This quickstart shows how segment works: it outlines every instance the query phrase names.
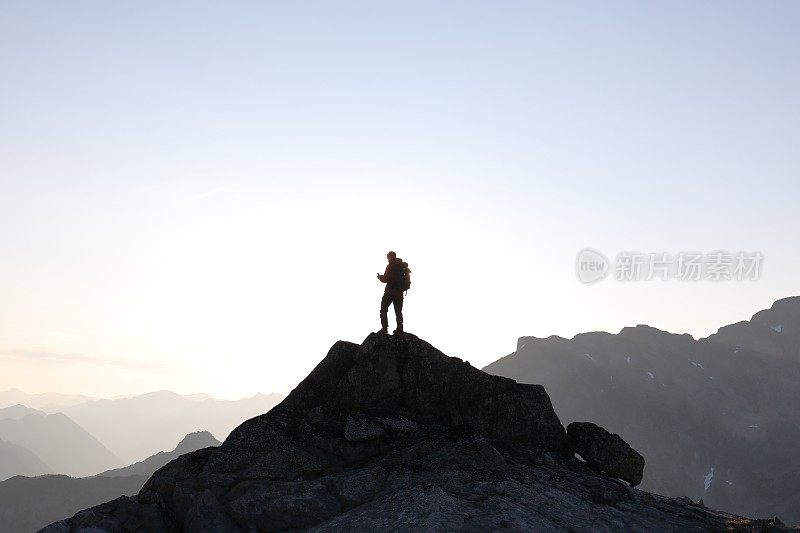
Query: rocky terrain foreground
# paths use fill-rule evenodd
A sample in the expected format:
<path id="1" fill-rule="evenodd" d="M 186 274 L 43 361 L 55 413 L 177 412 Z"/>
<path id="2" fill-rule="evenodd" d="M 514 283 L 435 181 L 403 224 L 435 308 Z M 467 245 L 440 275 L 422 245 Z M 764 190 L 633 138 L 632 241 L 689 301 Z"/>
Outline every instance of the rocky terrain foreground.
<path id="1" fill-rule="evenodd" d="M 592 425 L 572 427 L 569 437 L 554 412 L 545 388 L 483 373 L 457 358 L 448 357 L 410 333 L 399 337 L 371 334 L 361 345 L 338 341 L 314 371 L 280 404 L 266 414 L 244 422 L 219 446 L 183 455 L 154 473 L 136 497 L 121 497 L 45 527 L 47 533 L 74 531 L 274 531 L 297 529 L 320 531 L 494 531 L 784 531 L 789 529 L 776 519 L 752 520 L 714 511 L 687 499 L 672 499 L 643 492 L 601 471 L 613 472 L 637 482 L 643 465 L 640 456 L 618 437 Z M 577 445 L 590 457 L 591 466 L 573 455 Z"/>

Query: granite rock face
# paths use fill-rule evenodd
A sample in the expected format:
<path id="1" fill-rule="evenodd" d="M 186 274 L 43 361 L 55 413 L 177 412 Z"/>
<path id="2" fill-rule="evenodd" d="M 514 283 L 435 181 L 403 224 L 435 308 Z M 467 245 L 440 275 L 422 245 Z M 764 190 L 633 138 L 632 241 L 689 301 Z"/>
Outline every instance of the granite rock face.
<path id="1" fill-rule="evenodd" d="M 567 437 L 543 388 L 485 374 L 459 359 L 450 358 L 411 334 L 395 337 L 372 334 L 360 345 L 338 341 L 314 371 L 279 405 L 266 414 L 242 423 L 220 447 L 205 449 L 181 456 L 156 472 L 135 497 L 124 497 L 92 508 L 44 528 L 49 533 L 96 529 L 108 531 L 279 531 L 293 529 L 316 531 L 482 531 L 504 529 L 522 531 L 778 531 L 786 528 L 776 520 L 756 521 L 711 511 L 688 500 L 670 499 L 641 492 L 614 478 L 607 477 L 573 456 Z"/>
<path id="2" fill-rule="evenodd" d="M 567 432 L 570 443 L 575 451 L 590 465 L 610 475 L 627 481 L 634 486 L 638 485 L 642 480 L 645 463 L 644 457 L 626 443 L 619 435 L 610 433 L 604 429 L 590 422 L 573 422 L 568 425 Z"/>

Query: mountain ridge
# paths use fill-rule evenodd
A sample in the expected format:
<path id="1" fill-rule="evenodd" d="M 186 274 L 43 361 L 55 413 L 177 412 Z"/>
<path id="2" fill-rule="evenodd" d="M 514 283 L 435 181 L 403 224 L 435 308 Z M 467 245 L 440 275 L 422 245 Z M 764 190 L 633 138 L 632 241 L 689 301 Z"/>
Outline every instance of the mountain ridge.
<path id="1" fill-rule="evenodd" d="M 64 413 L 46 414 L 25 414 L 20 418 L 12 418 L 0 419 L 0 439 L 22 446 L 35 454 L 54 471 L 78 476 L 90 475 L 109 468 L 119 466 L 120 460 L 97 439 Z"/>
<path id="2" fill-rule="evenodd" d="M 573 449 L 543 387 L 487 374 L 459 359 L 448 357 L 414 335 L 391 336 L 371 334 L 360 344 L 338 341 L 312 372 L 277 407 L 238 426 L 220 446 L 183 455 L 154 473 L 136 496 L 120 498 L 80 512 L 43 529 L 47 533 L 60 533 L 94 527 L 112 530 L 145 529 L 149 531 L 221 531 L 302 529 L 315 531 L 426 530 L 538 530 L 651 531 L 657 528 L 679 531 L 787 531 L 779 520 L 753 520 L 715 511 L 687 499 L 671 499 L 637 490 L 574 457 Z"/>
<path id="3" fill-rule="evenodd" d="M 125 467 L 105 471 L 94 476 L 109 477 L 115 477 L 135 475 L 143 475 L 148 476 L 172 460 L 177 458 L 181 455 L 203 448 L 222 445 L 209 431 L 197 431 L 189 434 L 182 439 L 172 451 L 162 451 L 141 461 L 132 464 Z"/>
<path id="4" fill-rule="evenodd" d="M 595 330 L 576 333 L 570 337 L 554 334 L 543 337 L 532 335 L 521 336 L 517 338 L 518 348 L 520 342 L 526 340 L 554 340 L 558 339 L 567 340 L 574 340 L 580 336 L 596 334 L 617 335 L 621 334 L 627 330 L 635 330 L 638 328 L 648 329 L 657 332 L 671 335 L 688 336 L 695 340 L 709 339 L 719 334 L 721 330 L 735 326 L 749 325 L 756 321 L 763 325 L 767 317 L 774 316 L 770 313 L 789 307 L 794 310 L 798 306 L 800 306 L 800 295 L 781 298 L 775 301 L 769 309 L 763 309 L 754 313 L 749 320 L 742 320 L 721 326 L 715 332 L 705 336 L 695 336 L 686 332 L 675 332 L 655 327 L 648 324 L 641 323 L 631 326 L 624 326 L 616 333 L 604 330 Z"/>
<path id="5" fill-rule="evenodd" d="M 263 413 L 284 398 L 278 394 L 256 395 L 236 400 L 201 399 L 189 398 L 171 391 L 155 391 L 143 395 L 114 400 L 102 399 L 66 408 L 62 411 L 94 435 L 125 462 L 134 463 L 161 451 L 171 449 L 178 440 L 195 431 L 209 431 L 214 435 L 225 437 L 241 422 Z"/>
<path id="6" fill-rule="evenodd" d="M 17 444 L 6 442 L 0 439 L 0 482 L 16 475 L 24 475 L 33 476 L 53 473 L 52 469 L 34 453 L 26 448 Z"/>
<path id="7" fill-rule="evenodd" d="M 648 461 L 643 488 L 671 496 L 688 496 L 737 514 L 780 516 L 792 522 L 800 522 L 800 462 L 788 450 L 800 437 L 800 414 L 795 407 L 800 403 L 800 296 L 777 300 L 769 309 L 755 312 L 752 319 L 720 327 L 717 333 L 695 340 L 691 335 L 666 332 L 647 326 L 625 327 L 618 333 L 586 332 L 567 339 L 556 337 L 519 337 L 516 351 L 484 367 L 485 371 L 525 382 L 544 383 L 558 415 L 567 422 L 588 417 L 623 435 Z"/>
<path id="8" fill-rule="evenodd" d="M 43 409 L 49 406 L 57 406 L 62 407 L 74 405 L 95 399 L 89 396 L 51 392 L 32 394 L 27 393 L 17 388 L 12 388 L 0 392 L 0 407 L 6 407 L 18 404 L 35 409 Z"/>

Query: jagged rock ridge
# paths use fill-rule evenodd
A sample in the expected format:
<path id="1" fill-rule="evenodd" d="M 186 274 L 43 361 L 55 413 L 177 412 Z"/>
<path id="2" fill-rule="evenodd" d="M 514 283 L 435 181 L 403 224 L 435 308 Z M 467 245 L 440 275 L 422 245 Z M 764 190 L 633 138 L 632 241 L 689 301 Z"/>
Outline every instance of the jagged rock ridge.
<path id="1" fill-rule="evenodd" d="M 670 496 L 686 496 L 732 513 L 753 516 L 779 516 L 789 524 L 800 524 L 800 457 L 795 451 L 800 440 L 800 326 L 800 296 L 777 300 L 769 309 L 756 312 L 750 320 L 721 327 L 715 335 L 696 340 L 687 334 L 674 334 L 643 325 L 623 328 L 619 333 L 594 332 L 577 334 L 573 339 L 520 337 L 515 352 L 488 365 L 484 370 L 526 383 L 544 384 L 558 416 L 566 424 L 576 420 L 590 420 L 621 436 L 648 460 L 641 489 Z"/>
<path id="2" fill-rule="evenodd" d="M 708 510 L 687 500 L 673 500 L 641 492 L 619 480 L 604 476 L 573 456 L 564 431 L 543 388 L 485 374 L 457 358 L 449 358 L 414 335 L 392 337 L 372 334 L 360 345 L 339 341 L 311 374 L 278 407 L 237 427 L 221 446 L 183 455 L 155 473 L 136 497 L 113 500 L 47 527 L 47 533 L 71 531 L 92 527 L 112 531 L 273 531 L 299 529 L 320 531 L 433 530 L 638 531 L 779 530 L 784 528 L 776 521 L 754 521 Z"/>

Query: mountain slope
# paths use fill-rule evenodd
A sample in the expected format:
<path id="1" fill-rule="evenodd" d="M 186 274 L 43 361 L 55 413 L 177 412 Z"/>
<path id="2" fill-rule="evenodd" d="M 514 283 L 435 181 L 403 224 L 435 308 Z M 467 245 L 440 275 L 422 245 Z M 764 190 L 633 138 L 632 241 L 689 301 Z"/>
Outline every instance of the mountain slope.
<path id="1" fill-rule="evenodd" d="M 0 440 L 0 482 L 16 475 L 21 475 L 34 476 L 52 473 L 52 470 L 42 460 L 29 450 L 21 446 Z"/>
<path id="2" fill-rule="evenodd" d="M 62 411 L 95 436 L 124 461 L 130 463 L 172 447 L 176 442 L 189 433 L 197 431 L 209 431 L 216 436 L 225 437 L 239 424 L 270 409 L 280 401 L 281 395 L 259 395 L 236 401 L 229 401 L 205 398 L 201 394 L 188 397 L 168 391 L 160 391 L 133 397 L 110 400 L 97 400 L 66 408 Z"/>
<path id="3" fill-rule="evenodd" d="M 54 521 L 83 509 L 122 495 L 132 495 L 137 493 L 149 476 L 169 462 L 183 454 L 207 447 L 221 445 L 209 432 L 198 432 L 186 436 L 172 452 L 161 452 L 139 463 L 88 478 L 73 478 L 62 475 L 48 475 L 31 478 L 18 476 L 0 483 L 0 533 L 17 533 L 25 531 L 34 531 Z"/>
<path id="4" fill-rule="evenodd" d="M 10 419 L 0 420 L 0 439 L 19 445 L 31 451 L 55 471 L 75 476 L 88 475 L 119 466 L 120 461 L 96 439 L 64 414 L 58 413 L 50 415 L 31 414 L 18 419 Z"/>
<path id="5" fill-rule="evenodd" d="M 709 340 L 719 344 L 725 344 L 734 348 L 747 349 L 751 351 L 783 357 L 800 362 L 800 297 L 790 297 L 775 301 L 771 308 L 757 312 L 750 320 L 733 324 L 720 328 L 717 333 L 708 337 Z"/>
<path id="6" fill-rule="evenodd" d="M 85 528 L 123 529 L 123 524 L 149 531 L 274 531 L 286 529 L 308 529 L 318 531 L 427 531 L 431 530 L 606 531 L 782 531 L 787 529 L 775 520 L 755 521 L 713 511 L 685 499 L 675 500 L 649 494 L 602 474 L 577 459 L 544 389 L 538 385 L 524 385 L 479 371 L 460 359 L 450 358 L 409 333 L 400 337 L 372 334 L 360 345 L 338 341 L 311 374 L 279 405 L 266 414 L 243 423 L 219 446 L 184 455 L 153 474 L 136 497 L 122 497 L 46 527 L 45 533 L 75 531 Z"/>
<path id="7" fill-rule="evenodd" d="M 24 406 L 24 405 L 17 404 L 4 408 L 0 408 L 0 420 L 9 419 L 20 419 L 30 415 L 46 416 L 44 412 Z"/>
<path id="8" fill-rule="evenodd" d="M 794 451 L 800 439 L 800 337 L 800 298 L 789 298 L 776 302 L 770 311 L 757 313 L 752 320 L 721 328 L 717 334 L 698 340 L 644 326 L 623 329 L 618 335 L 599 332 L 576 335 L 573 339 L 520 337 L 516 352 L 485 367 L 486 372 L 530 383 L 543 383 L 550 392 L 555 410 L 565 422 L 589 418 L 620 434 L 648 459 L 642 488 L 663 494 L 704 500 L 707 505 L 743 514 L 781 517 L 792 523 L 800 522 L 800 459 Z"/>
<path id="9" fill-rule="evenodd" d="M 162 451 L 144 460 L 125 467 L 106 471 L 97 475 L 107 477 L 114 477 L 136 475 L 150 476 L 157 470 L 181 455 L 203 448 L 220 446 L 222 444 L 207 431 L 202 431 L 189 434 L 179 443 L 173 451 L 169 452 Z"/>

